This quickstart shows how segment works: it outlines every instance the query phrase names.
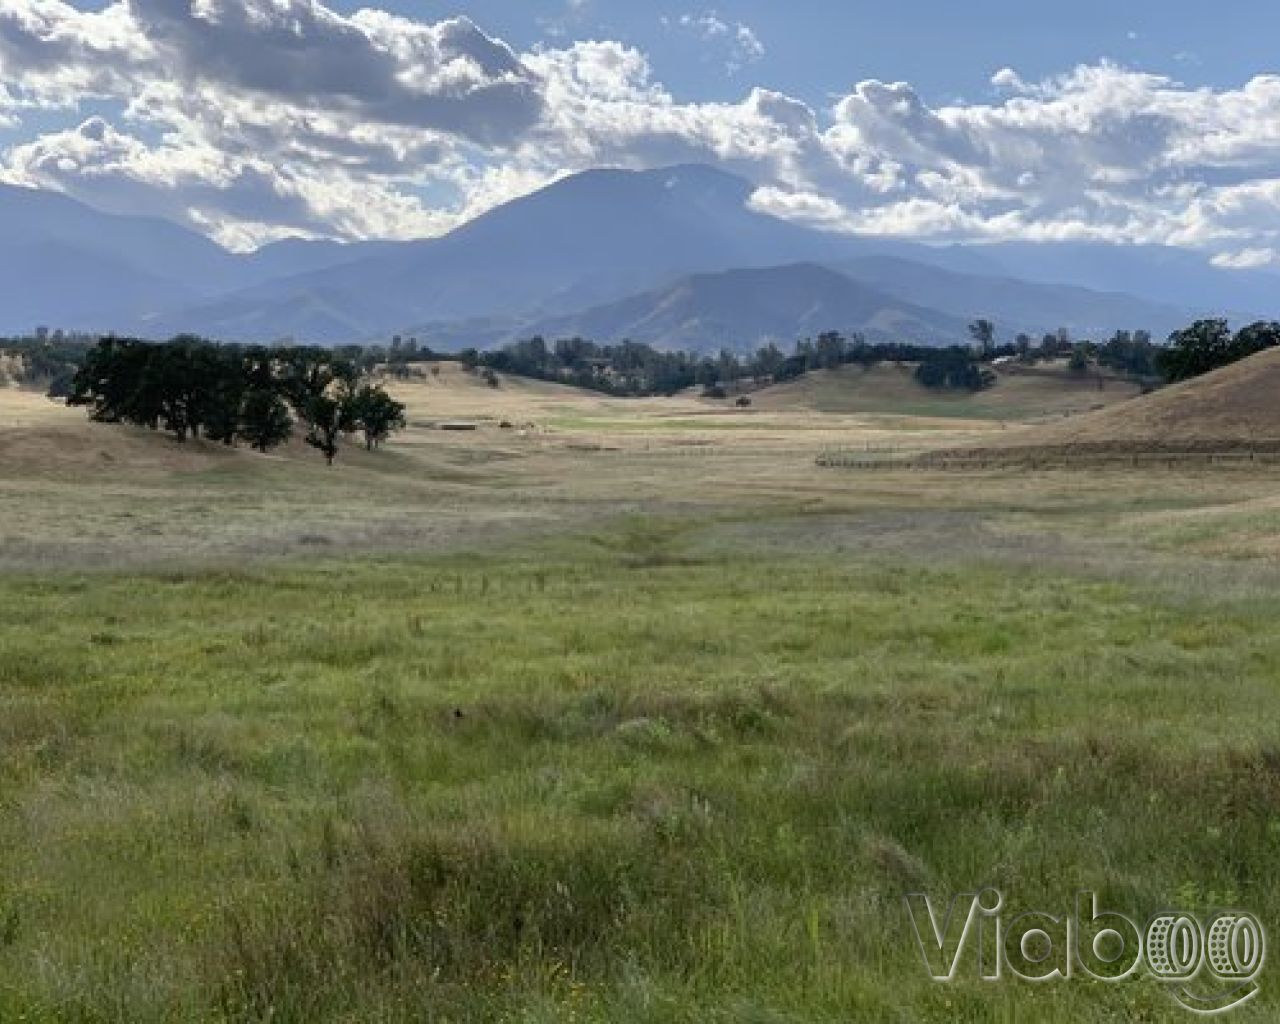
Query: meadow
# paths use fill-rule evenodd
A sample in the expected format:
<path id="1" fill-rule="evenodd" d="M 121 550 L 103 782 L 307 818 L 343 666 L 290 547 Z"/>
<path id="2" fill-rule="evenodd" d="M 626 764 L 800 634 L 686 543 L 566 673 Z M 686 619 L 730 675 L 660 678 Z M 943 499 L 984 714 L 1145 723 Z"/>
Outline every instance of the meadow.
<path id="1" fill-rule="evenodd" d="M 0 459 L 0 1022 L 541 1022 L 1157 1021 L 1191 1019 L 1154 980 L 1048 984 L 929 981 L 910 933 L 902 896 L 998 887 L 1021 909 L 1064 909 L 1080 889 L 1127 913 L 1238 907 L 1280 921 L 1280 650 L 1275 469 L 950 474 L 821 470 L 813 460 L 825 446 L 971 440 L 1003 429 L 989 416 L 882 416 L 767 398 L 757 409 L 718 412 L 693 399 L 619 401 L 508 381 L 497 391 L 449 379 L 403 385 L 413 421 L 472 417 L 482 429 L 458 436 L 417 426 L 382 454 L 344 451 L 332 472 L 301 450 L 264 457 L 173 443 L 9 396 Z M 1275 1020 L 1280 995 L 1269 967 L 1258 999 L 1229 1020 Z"/>

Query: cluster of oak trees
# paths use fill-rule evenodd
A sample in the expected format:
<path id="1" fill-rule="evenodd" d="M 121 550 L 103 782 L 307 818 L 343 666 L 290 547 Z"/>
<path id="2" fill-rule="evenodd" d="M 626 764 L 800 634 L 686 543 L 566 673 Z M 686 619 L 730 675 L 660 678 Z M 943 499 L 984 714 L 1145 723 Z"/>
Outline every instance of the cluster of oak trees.
<path id="1" fill-rule="evenodd" d="M 1226 319 L 1208 319 L 1199 321 L 1190 326 L 1171 335 L 1167 346 L 1161 350 L 1157 359 L 1158 366 L 1168 381 L 1173 383 L 1199 376 L 1272 348 L 1280 347 L 1280 323 L 1263 321 L 1250 324 L 1233 333 Z"/>
<path id="2" fill-rule="evenodd" d="M 222 345 L 189 336 L 158 344 L 109 336 L 88 350 L 71 384 L 68 404 L 88 407 L 94 420 L 138 425 L 171 433 L 180 441 L 198 437 L 228 445 L 244 442 L 263 453 L 289 440 L 300 423 L 306 441 L 332 464 L 343 436 L 360 432 L 369 450 L 379 446 L 393 431 L 404 428 L 404 406 L 367 380 L 358 364 L 330 350 L 314 347 L 277 347 Z"/>

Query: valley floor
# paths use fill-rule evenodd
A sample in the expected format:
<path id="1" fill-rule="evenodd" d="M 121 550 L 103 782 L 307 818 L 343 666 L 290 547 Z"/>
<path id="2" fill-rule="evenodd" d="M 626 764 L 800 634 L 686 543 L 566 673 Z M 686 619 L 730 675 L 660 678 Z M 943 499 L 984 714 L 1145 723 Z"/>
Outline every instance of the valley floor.
<path id="1" fill-rule="evenodd" d="M 401 386 L 413 426 L 383 453 L 343 452 L 334 470 L 303 449 L 266 457 L 171 443 L 8 392 L 0 404 L 0 1021 L 89 1022 L 748 1021 L 1112 1021 L 1189 1019 L 1157 983 L 978 983 L 970 965 L 951 986 L 928 981 L 902 906 L 906 892 L 958 893 L 993 884 L 1019 909 L 1064 910 L 1080 889 L 1138 917 L 1171 906 L 1199 913 L 1234 906 L 1280 921 L 1280 472 L 1274 468 L 970 474 L 822 470 L 814 459 L 831 446 L 905 452 L 1000 437 L 1016 420 L 829 410 L 777 397 L 736 412 L 690 398 L 628 402 L 508 380 L 497 390 L 446 374 Z M 1280 992 L 1268 968 L 1259 998 L 1230 1019 L 1275 1020 Z M 461 419 L 481 429 L 446 433 L 433 425 Z"/>

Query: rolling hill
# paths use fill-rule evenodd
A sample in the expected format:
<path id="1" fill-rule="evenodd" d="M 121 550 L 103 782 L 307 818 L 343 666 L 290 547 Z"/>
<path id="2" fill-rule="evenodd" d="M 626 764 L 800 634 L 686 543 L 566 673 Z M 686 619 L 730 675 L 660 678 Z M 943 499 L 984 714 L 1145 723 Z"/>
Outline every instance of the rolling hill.
<path id="1" fill-rule="evenodd" d="M 818 264 L 802 263 L 787 266 L 687 276 L 666 287 L 580 313 L 536 321 L 523 327 L 523 337 L 535 334 L 551 338 L 578 336 L 609 341 L 632 340 L 667 348 L 711 353 L 722 348 L 752 350 L 771 341 L 786 346 L 798 338 L 828 330 L 857 331 L 874 341 L 900 340 L 939 345 L 961 342 L 966 336 L 966 321 L 905 302 Z"/>
<path id="2" fill-rule="evenodd" d="M 1207 442 L 1247 443 L 1280 441 L 1280 349 L 1261 353 L 1222 369 L 1115 406 L 1030 431 L 1018 437 L 1018 443 L 1032 445 L 1087 445 L 1118 442 L 1139 445 L 1197 444 Z"/>
<path id="3" fill-rule="evenodd" d="M 1032 372 L 1001 369 L 993 387 L 977 393 L 930 390 L 917 383 L 914 365 L 879 364 L 866 369 L 856 366 L 809 372 L 795 379 L 764 388 L 752 396 L 754 406 L 764 411 L 803 409 L 826 415 L 866 414 L 1031 422 L 1051 417 L 1083 413 L 1127 402 L 1140 392 L 1138 384 L 1115 378 L 1104 378 L 1101 388 L 1096 377 L 1071 374 L 1064 364 L 1037 368 Z"/>

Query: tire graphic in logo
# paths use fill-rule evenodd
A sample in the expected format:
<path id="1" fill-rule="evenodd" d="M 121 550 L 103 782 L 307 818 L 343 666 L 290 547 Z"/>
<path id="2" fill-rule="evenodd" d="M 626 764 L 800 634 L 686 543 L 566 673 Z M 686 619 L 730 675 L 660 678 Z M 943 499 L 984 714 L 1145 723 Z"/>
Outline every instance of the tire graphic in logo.
<path id="1" fill-rule="evenodd" d="M 1199 923 L 1192 917 L 1185 915 L 1165 915 L 1153 919 L 1148 929 L 1146 940 L 1148 965 L 1150 969 L 1160 980 L 1172 982 L 1189 981 L 1198 973 L 1203 961 L 1203 935 Z"/>
<path id="2" fill-rule="evenodd" d="M 1209 968 L 1216 977 L 1226 980 L 1246 980 L 1254 978 L 1262 966 L 1265 948 L 1265 939 L 1260 923 L 1250 915 L 1233 912 L 1216 918 L 1210 926 L 1207 939 L 1207 952 Z"/>

